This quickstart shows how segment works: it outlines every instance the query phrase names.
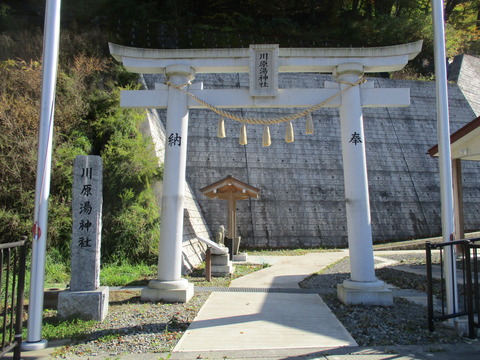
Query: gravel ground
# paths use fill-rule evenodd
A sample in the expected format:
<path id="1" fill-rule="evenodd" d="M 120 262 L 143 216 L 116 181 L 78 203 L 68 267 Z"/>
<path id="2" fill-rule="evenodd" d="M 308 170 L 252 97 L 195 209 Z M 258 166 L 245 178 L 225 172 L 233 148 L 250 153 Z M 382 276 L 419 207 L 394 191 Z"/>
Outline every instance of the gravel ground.
<path id="1" fill-rule="evenodd" d="M 144 353 L 160 353 L 172 350 L 207 298 L 210 293 L 206 292 L 196 293 L 192 299 L 186 304 L 173 304 L 140 302 L 140 291 L 110 292 L 109 312 L 104 322 L 96 324 L 86 338 L 74 341 L 72 344 L 58 350 L 55 355 L 61 358 L 69 354 L 78 355 L 89 355 L 93 356 Z M 52 312 L 53 317 L 56 312 Z"/>
<path id="2" fill-rule="evenodd" d="M 350 267 L 348 258 L 345 258 L 324 270 L 321 274 L 314 275 L 301 282 L 300 286 L 304 288 L 325 288 L 330 291 L 322 296 L 322 298 L 360 346 L 407 345 L 441 344 L 446 343 L 464 342 L 469 340 L 457 335 L 455 331 L 437 324 L 434 333 L 429 332 L 427 325 L 427 312 L 425 307 L 410 302 L 401 298 L 394 297 L 394 307 L 381 306 L 345 305 L 338 300 L 336 294 L 336 285 L 349 278 Z M 412 289 L 424 291 L 426 281 L 425 277 L 392 269 L 387 266 L 376 270 L 377 277 L 390 284 L 402 289 Z M 384 257 L 399 261 L 403 264 L 417 264 L 423 261 L 423 255 L 416 255 L 405 257 L 405 255 L 383 256 Z"/>
<path id="3" fill-rule="evenodd" d="M 188 304 L 141 303 L 138 292 L 124 291 L 122 292 L 111 292 L 109 313 L 105 321 L 96 325 L 91 333 L 86 338 L 75 342 L 57 352 L 56 356 L 63 357 L 69 354 L 78 355 L 115 355 L 129 353 L 155 353 L 168 352 L 174 347 L 209 295 L 209 292 L 197 292 Z M 320 274 L 312 275 L 299 285 L 304 288 L 318 288 L 322 298 L 358 343 L 362 346 L 437 344 L 464 342 L 469 340 L 458 336 L 453 330 L 437 325 L 435 333 L 430 333 L 427 328 L 427 315 L 426 308 L 411 303 L 401 298 L 394 298 L 394 307 L 376 306 L 346 306 L 336 299 L 336 285 L 349 277 L 349 258 L 345 258 L 325 269 Z M 425 277 L 404 273 L 387 267 L 376 270 L 377 277 L 392 285 L 402 288 L 422 290 L 425 286 Z M 407 256 L 381 256 L 404 263 L 422 263 L 423 255 Z"/>

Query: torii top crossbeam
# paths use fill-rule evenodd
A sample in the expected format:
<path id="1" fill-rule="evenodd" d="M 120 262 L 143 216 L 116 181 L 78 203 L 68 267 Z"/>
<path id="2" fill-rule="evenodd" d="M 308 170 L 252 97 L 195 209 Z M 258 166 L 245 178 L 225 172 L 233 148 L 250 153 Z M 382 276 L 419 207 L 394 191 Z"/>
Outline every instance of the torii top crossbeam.
<path id="1" fill-rule="evenodd" d="M 109 43 L 111 55 L 132 72 L 146 74 L 166 73 L 167 68 L 182 66 L 191 69 L 192 77 L 199 73 L 231 73 L 250 72 L 250 91 L 242 91 L 238 89 L 222 89 L 222 97 L 217 92 L 201 88 L 190 87 L 192 94 L 199 95 L 196 90 L 201 90 L 202 99 L 219 108 L 282 107 L 309 107 L 319 102 L 319 98 L 328 98 L 337 92 L 338 84 L 332 89 L 325 88 L 319 91 L 311 89 L 278 89 L 278 72 L 296 72 L 335 73 L 340 76 L 339 70 L 344 66 L 349 72 L 351 63 L 363 74 L 367 72 L 383 72 L 400 70 L 421 51 L 422 41 L 394 46 L 368 48 L 280 48 L 276 45 L 253 45 L 247 49 L 171 49 L 167 50 L 135 48 Z M 373 89 L 373 82 L 363 90 L 362 107 L 379 106 L 406 106 L 409 102 L 407 92 L 397 89 Z M 159 94 L 162 90 L 166 92 L 168 88 L 156 87 L 155 91 L 122 91 L 121 102 L 122 107 L 145 108 L 167 108 L 167 94 Z M 268 77 L 271 83 L 269 88 L 263 87 L 259 88 L 255 81 L 258 77 L 258 63 L 255 63 L 255 51 L 270 52 Z M 188 103 L 189 108 L 203 108 L 205 106 L 189 98 Z M 328 104 L 337 107 L 341 104 L 339 99 L 335 99 Z"/>
<path id="2" fill-rule="evenodd" d="M 360 48 L 279 48 L 278 61 L 278 72 L 309 72 L 332 73 L 335 67 L 344 63 L 357 63 L 363 65 L 365 72 L 372 73 L 397 71 L 402 69 L 408 61 L 412 59 L 421 51 L 422 41 L 384 47 Z M 250 72 L 250 49 L 246 48 L 236 49 L 149 49 L 128 47 L 109 43 L 110 52 L 116 60 L 123 63 L 127 70 L 137 73 L 164 73 L 166 66 L 182 64 L 194 67 L 196 73 L 225 73 Z"/>

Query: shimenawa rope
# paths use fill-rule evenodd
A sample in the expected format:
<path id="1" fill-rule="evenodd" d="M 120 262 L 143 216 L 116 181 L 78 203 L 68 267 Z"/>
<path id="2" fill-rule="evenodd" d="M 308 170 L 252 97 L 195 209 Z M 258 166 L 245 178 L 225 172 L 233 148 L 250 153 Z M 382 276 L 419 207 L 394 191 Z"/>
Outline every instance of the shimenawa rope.
<path id="1" fill-rule="evenodd" d="M 349 85 L 335 94 L 320 103 L 315 105 L 300 112 L 290 115 L 272 118 L 261 119 L 257 118 L 239 116 L 231 112 L 225 111 L 206 102 L 183 88 L 191 83 L 187 83 L 180 85 L 176 85 L 167 81 L 165 85 L 171 86 L 186 93 L 198 102 L 222 117 L 228 118 L 244 124 L 255 124 L 270 125 L 294 120 L 306 116 L 312 112 L 321 108 L 340 95 L 353 87 L 361 84 L 366 81 L 364 77 L 362 77 L 356 82 L 337 81 L 337 82 Z"/>

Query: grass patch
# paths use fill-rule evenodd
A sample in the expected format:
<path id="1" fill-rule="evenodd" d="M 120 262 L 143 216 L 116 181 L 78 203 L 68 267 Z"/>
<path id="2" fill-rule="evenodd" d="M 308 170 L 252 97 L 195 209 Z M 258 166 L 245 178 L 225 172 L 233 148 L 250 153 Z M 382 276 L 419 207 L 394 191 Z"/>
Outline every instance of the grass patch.
<path id="1" fill-rule="evenodd" d="M 100 343 L 108 343 L 108 342 L 116 340 L 120 338 L 121 336 L 120 334 L 110 333 L 112 334 L 108 334 L 100 337 L 96 340 Z"/>
<path id="2" fill-rule="evenodd" d="M 45 265 L 45 288 L 65 288 L 70 281 L 70 271 L 68 267 L 65 263 L 51 259 L 47 255 L 47 259 Z"/>
<path id="3" fill-rule="evenodd" d="M 247 264 L 235 265 L 235 271 L 233 275 L 232 280 L 249 274 L 269 267 L 272 265 L 266 264 L 255 264 L 245 263 Z"/>
<path id="4" fill-rule="evenodd" d="M 44 289 L 55 288 L 65 289 L 70 282 L 70 264 L 65 263 L 58 255 L 56 251 L 48 249 L 50 250 L 46 252 L 45 265 L 45 276 Z M 31 254 L 27 259 L 26 265 L 25 282 L 25 304 L 29 304 L 31 280 L 31 267 L 32 259 L 31 261 Z"/>
<path id="5" fill-rule="evenodd" d="M 102 286 L 144 286 L 148 284 L 148 281 L 155 278 L 157 273 L 157 267 L 153 265 L 139 264 L 134 265 L 130 264 L 110 264 L 105 266 L 101 269 L 100 278 L 100 282 Z"/>
<path id="6" fill-rule="evenodd" d="M 117 263 L 115 264 L 109 264 L 102 267 L 100 275 L 100 282 L 102 286 L 147 286 L 149 281 L 155 279 L 157 275 L 157 265 L 137 264 L 134 265 L 126 263 L 122 264 Z M 211 282 L 206 282 L 204 273 L 205 267 L 204 262 L 189 275 L 184 277 L 189 281 L 193 283 L 197 286 L 208 286 L 227 287 L 233 279 L 243 276 L 270 266 L 267 264 L 260 265 L 256 264 L 243 264 L 235 265 L 235 271 L 232 276 L 222 277 L 213 277 Z M 59 262 L 49 261 L 46 265 L 46 287 L 59 287 L 63 288 L 70 282 L 70 275 L 68 269 L 65 264 Z"/>
<path id="7" fill-rule="evenodd" d="M 57 316 L 57 312 L 53 310 L 46 310 L 44 313 L 44 320 L 42 330 L 42 337 L 48 340 L 61 339 L 80 340 L 85 338 L 91 331 L 97 322 L 93 320 L 84 321 L 76 318 L 66 319 L 61 319 Z"/>
<path id="8" fill-rule="evenodd" d="M 205 267 L 205 262 L 197 268 L 189 275 L 185 277 L 188 281 L 199 287 L 228 287 L 232 280 L 249 274 L 263 269 L 271 266 L 267 264 L 241 264 L 235 265 L 235 270 L 233 275 L 225 277 L 212 277 L 212 282 L 206 282 L 204 273 Z"/>
<path id="9" fill-rule="evenodd" d="M 106 286 L 147 286 L 149 281 L 155 279 L 157 275 L 157 266 L 153 265 L 140 264 L 136 265 L 128 264 L 111 264 L 103 267 L 101 271 L 100 278 L 101 285 Z M 189 275 L 184 277 L 196 286 L 201 286 L 228 287 L 232 280 L 270 266 L 267 264 L 243 264 L 235 265 L 235 271 L 232 276 L 222 277 L 212 277 L 212 282 L 207 282 L 204 275 L 205 263 L 203 263 L 198 267 Z"/>

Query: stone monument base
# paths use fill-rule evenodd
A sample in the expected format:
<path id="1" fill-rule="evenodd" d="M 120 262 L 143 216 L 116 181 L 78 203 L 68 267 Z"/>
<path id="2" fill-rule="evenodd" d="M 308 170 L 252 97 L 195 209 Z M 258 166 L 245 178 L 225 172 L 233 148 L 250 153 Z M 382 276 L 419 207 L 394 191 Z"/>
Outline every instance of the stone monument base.
<path id="1" fill-rule="evenodd" d="M 365 282 L 359 282 L 350 280 L 346 280 L 341 284 L 337 284 L 337 295 L 340 301 L 347 305 L 355 305 L 359 304 L 370 305 L 374 305 L 393 306 L 393 294 L 392 292 L 383 281 Z"/>
<path id="2" fill-rule="evenodd" d="M 86 320 L 92 320 L 103 321 L 108 313 L 109 287 L 103 286 L 95 290 L 89 291 L 74 291 L 66 290 L 58 294 L 58 314 L 61 318 L 76 317 Z"/>
<path id="3" fill-rule="evenodd" d="M 52 309 L 56 310 L 58 307 L 58 297 L 61 292 L 65 291 L 65 289 L 55 288 L 48 288 L 44 290 L 44 309 Z"/>
<path id="4" fill-rule="evenodd" d="M 233 255 L 233 261 L 241 262 L 246 261 L 247 261 L 248 257 L 248 254 L 246 253 L 239 253 L 235 255 Z"/>
<path id="5" fill-rule="evenodd" d="M 235 267 L 231 264 L 229 265 L 212 265 L 211 272 L 212 276 L 217 277 L 223 277 L 228 276 L 233 274 L 235 270 Z"/>
<path id="6" fill-rule="evenodd" d="M 227 276 L 233 274 L 234 268 L 231 261 L 228 253 L 226 254 L 211 254 L 211 272 L 212 276 L 222 277 Z"/>
<path id="7" fill-rule="evenodd" d="M 183 303 L 187 303 L 192 297 L 194 293 L 194 285 L 185 279 L 174 281 L 151 280 L 149 283 L 147 288 L 142 289 L 141 294 L 141 301 L 161 301 L 169 303 L 174 303 L 178 302 Z"/>

